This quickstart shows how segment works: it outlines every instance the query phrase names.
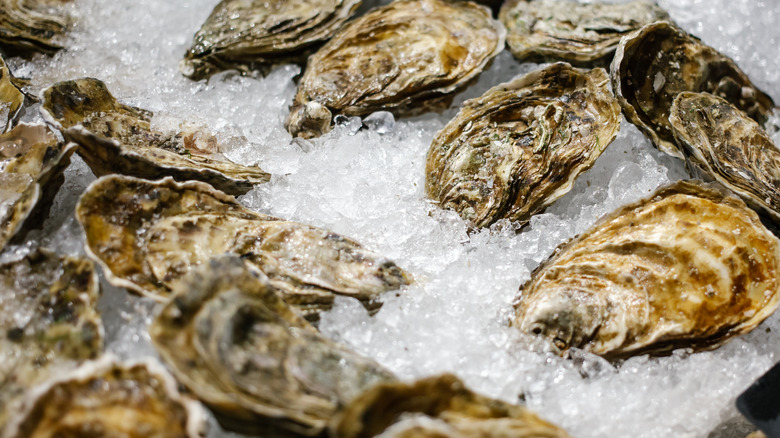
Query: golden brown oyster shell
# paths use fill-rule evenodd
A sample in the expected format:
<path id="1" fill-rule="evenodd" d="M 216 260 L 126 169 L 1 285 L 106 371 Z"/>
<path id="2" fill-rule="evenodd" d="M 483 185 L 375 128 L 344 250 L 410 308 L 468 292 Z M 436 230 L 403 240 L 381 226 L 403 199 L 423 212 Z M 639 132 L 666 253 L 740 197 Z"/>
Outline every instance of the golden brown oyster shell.
<path id="1" fill-rule="evenodd" d="M 576 2 L 563 2 L 559 0 L 507 0 L 501 8 L 499 18 L 507 30 L 507 43 L 511 52 L 521 61 L 565 61 L 579 65 L 586 65 L 596 63 L 604 64 L 611 59 L 621 38 L 649 23 L 662 20 L 669 20 L 669 15 L 654 3 L 642 0 L 619 4 L 595 2 L 584 4 Z"/>
<path id="2" fill-rule="evenodd" d="M 229 429 L 266 436 L 320 436 L 332 415 L 364 389 L 378 382 L 394 380 L 394 376 L 374 362 L 360 356 L 324 337 L 285 302 L 262 272 L 251 271 L 237 256 L 221 256 L 203 264 L 177 286 L 174 294 L 150 327 L 151 337 L 161 356 L 181 382 L 192 391 L 217 414 L 221 423 Z"/>
<path id="3" fill-rule="evenodd" d="M 335 417 L 330 426 L 331 435 L 341 438 L 368 438 L 380 435 L 384 437 L 438 437 L 464 437 L 565 438 L 569 436 L 565 431 L 541 419 L 524 407 L 513 405 L 477 394 L 468 389 L 461 380 L 449 373 L 438 376 L 422 379 L 410 384 L 399 382 L 392 382 L 379 384 L 364 392 Z"/>
<path id="4" fill-rule="evenodd" d="M 235 199 L 199 182 L 178 183 L 169 178 L 154 182 L 123 176 L 106 176 L 94 182 L 82 196 L 77 206 L 77 218 L 85 229 L 88 253 L 103 266 L 106 277 L 112 283 L 158 300 L 166 300 L 175 286 L 188 271 L 212 257 L 226 253 L 237 254 L 268 276 L 272 285 L 281 291 L 287 301 L 315 319 L 318 311 L 330 308 L 335 294 L 355 297 L 370 309 L 380 306 L 375 300 L 383 292 L 408 283 L 408 275 L 392 262 L 364 249 L 356 242 L 329 231 L 257 213 L 242 206 Z"/>
<path id="5" fill-rule="evenodd" d="M 29 389 L 69 369 L 75 368 L 80 362 L 97 357 L 103 349 L 103 326 L 96 309 L 99 292 L 99 285 L 93 262 L 86 259 L 59 256 L 45 249 L 36 249 L 21 258 L 0 263 L 0 435 L 9 421 L 17 417 L 20 403 Z"/>
<path id="6" fill-rule="evenodd" d="M 156 361 L 121 363 L 111 356 L 104 356 L 99 360 L 88 362 L 72 372 L 36 388 L 25 402 L 25 406 L 12 422 L 3 438 L 51 437 L 194 438 L 203 436 L 205 431 L 205 413 L 198 403 L 181 395 L 172 376 Z"/>
<path id="7" fill-rule="evenodd" d="M 732 337 L 752 330 L 778 307 L 780 260 L 780 243 L 743 201 L 718 185 L 707 185 L 694 181 L 683 181 L 661 188 L 649 197 L 611 213 L 581 235 L 560 247 L 552 257 L 538 268 L 520 291 L 512 324 L 522 332 L 542 335 L 551 339 L 559 350 L 577 347 L 611 360 L 645 353 L 662 354 L 675 348 L 708 349 L 716 348 Z"/>
<path id="8" fill-rule="evenodd" d="M 56 193 L 64 179 L 62 173 L 69 164 L 71 155 L 76 148 L 75 144 L 66 144 L 59 142 L 52 132 L 44 125 L 33 125 L 21 123 L 8 133 L 0 134 L 0 252 L 13 238 L 21 235 L 23 231 L 37 224 L 46 214 Z"/>
<path id="9" fill-rule="evenodd" d="M 90 78 L 56 83 L 43 91 L 43 112 L 46 119 L 61 130 L 65 138 L 82 146 L 77 151 L 97 176 L 118 173 L 150 179 L 171 176 L 178 181 L 197 180 L 204 181 L 229 194 L 244 194 L 256 184 L 269 181 L 270 176 L 258 167 L 240 165 L 227 160 L 221 153 L 219 144 L 211 134 L 197 130 L 168 134 L 152 130 L 150 123 L 152 112 L 118 103 L 102 81 Z"/>
<path id="10" fill-rule="evenodd" d="M 453 209 L 477 227 L 487 226 L 502 218 L 526 224 L 532 215 L 538 213 L 570 190 L 577 176 L 591 166 L 619 131 L 620 109 L 609 88 L 609 79 L 605 69 L 597 68 L 589 71 L 574 68 L 565 63 L 557 63 L 488 90 L 482 97 L 467 101 L 459 113 L 434 139 L 427 155 L 426 174 L 426 193 L 444 208 Z"/>
<path id="11" fill-rule="evenodd" d="M 362 0 L 222 0 L 215 8 L 207 20 L 195 35 L 192 47 L 187 52 L 179 68 L 185 75 L 196 80 L 205 78 L 219 71 L 233 68 L 245 71 L 257 68 L 267 68 L 275 64 L 304 61 L 314 46 L 327 40 L 355 13 Z"/>
<path id="12" fill-rule="evenodd" d="M 17 79 L 12 75 L 2 56 L 0 56 L 0 133 L 10 130 L 16 123 L 21 114 L 25 102 L 26 94 L 20 89 L 24 82 Z"/>
<path id="13" fill-rule="evenodd" d="M 675 157 L 684 158 L 675 144 L 669 120 L 671 106 L 677 94 L 684 91 L 708 92 L 724 98 L 758 122 L 763 124 L 774 106 L 772 99 L 754 86 L 748 77 L 733 61 L 672 24 L 667 22 L 657 22 L 645 26 L 621 40 L 611 67 L 611 77 L 614 90 L 627 119 L 638 127 L 652 141 L 656 148 Z"/>
<path id="14" fill-rule="evenodd" d="M 70 24 L 70 19 L 63 14 L 63 5 L 70 2 L 70 0 L 0 0 L 0 48 L 26 55 L 32 52 L 53 53 L 63 48 L 65 34 Z"/>
<path id="15" fill-rule="evenodd" d="M 361 116 L 377 111 L 389 111 L 397 115 L 406 115 L 447 108 L 456 93 L 463 89 L 503 49 L 506 32 L 501 24 L 492 18 L 486 7 L 463 1 L 429 0 L 396 0 L 388 5 L 377 8 L 351 22 L 311 57 L 300 84 L 286 125 L 292 135 L 306 138 L 319 136 L 330 130 L 332 113 Z"/>

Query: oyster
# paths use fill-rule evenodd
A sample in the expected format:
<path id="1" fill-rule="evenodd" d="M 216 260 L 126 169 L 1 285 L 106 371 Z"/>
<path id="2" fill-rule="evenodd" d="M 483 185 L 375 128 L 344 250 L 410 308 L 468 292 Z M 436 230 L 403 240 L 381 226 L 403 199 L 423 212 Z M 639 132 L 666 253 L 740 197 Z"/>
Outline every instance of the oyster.
<path id="1" fill-rule="evenodd" d="M 194 438 L 202 436 L 205 429 L 205 413 L 198 403 L 179 394 L 176 381 L 159 363 L 150 361 L 124 364 L 109 356 L 104 356 L 99 360 L 89 362 L 65 376 L 49 382 L 35 389 L 26 401 L 24 408 L 9 426 L 3 438 L 44 437 L 111 437 L 134 438 L 146 437 L 165 438 Z"/>
<path id="2" fill-rule="evenodd" d="M 230 162 L 221 153 L 215 136 L 199 130 L 190 130 L 174 134 L 167 134 L 152 130 L 150 123 L 152 112 L 118 103 L 103 82 L 89 77 L 73 81 L 65 81 L 52 85 L 43 92 L 43 113 L 46 120 L 61 129 L 65 138 L 82 146 L 77 151 L 97 176 L 113 173 L 120 173 L 150 179 L 171 176 L 180 181 L 193 180 L 204 181 L 229 194 L 244 194 L 256 184 L 268 181 L 271 176 L 257 167 L 244 166 Z"/>
<path id="3" fill-rule="evenodd" d="M 0 251 L 16 236 L 46 215 L 46 211 L 50 206 L 53 198 L 63 181 L 62 173 L 69 164 L 71 155 L 77 146 L 58 142 L 54 134 L 43 125 L 31 125 L 22 123 L 9 132 L 0 135 Z"/>
<path id="4" fill-rule="evenodd" d="M 429 0 L 396 0 L 388 5 L 377 8 L 349 23 L 330 41 L 312 56 L 301 80 L 287 122 L 288 129 L 292 135 L 307 138 L 321 135 L 330 130 L 332 113 L 359 116 L 379 111 L 389 111 L 399 116 L 447 108 L 454 95 L 474 79 L 503 48 L 506 33 L 502 25 L 492 18 L 486 7 L 463 1 Z"/>
<path id="5" fill-rule="evenodd" d="M 612 360 L 644 353 L 663 354 L 675 348 L 709 349 L 717 347 L 732 337 L 752 330 L 778 307 L 780 280 L 780 242 L 760 221 L 757 215 L 738 198 L 719 186 L 683 181 L 661 188 L 646 199 L 624 207 L 608 215 L 587 231 L 564 245 L 532 274 L 532 278 L 521 288 L 512 324 L 522 332 L 542 335 L 551 339 L 560 352 L 574 346 Z"/>
<path id="6" fill-rule="evenodd" d="M 195 80 L 205 78 L 219 71 L 232 68 L 243 70 L 283 63 L 304 61 L 315 45 L 329 39 L 356 11 L 362 0 L 317 0 L 313 1 L 295 0 L 222 0 L 215 8 L 207 20 L 195 35 L 192 47 L 187 52 L 179 68 L 185 75 Z"/>
<path id="7" fill-rule="evenodd" d="M 26 94 L 20 89 L 23 82 L 13 77 L 4 59 L 0 55 L 0 132 L 5 132 L 14 126 L 20 116 L 25 102 Z"/>
<path id="8" fill-rule="evenodd" d="M 645 26 L 621 40 L 611 67 L 611 77 L 614 90 L 627 119 L 638 127 L 653 143 L 660 150 L 675 157 L 683 158 L 675 142 L 669 119 L 671 106 L 678 93 L 685 91 L 708 92 L 724 98 L 763 125 L 774 106 L 772 99 L 754 86 L 745 73 L 729 58 L 704 44 L 699 40 L 668 22 L 657 22 Z"/>
<path id="9" fill-rule="evenodd" d="M 616 136 L 620 123 L 620 109 L 609 89 L 609 80 L 605 69 L 597 68 L 589 71 L 573 68 L 567 63 L 557 63 L 488 90 L 482 97 L 468 100 L 455 118 L 436 135 L 427 154 L 426 175 L 426 193 L 444 208 L 453 209 L 477 227 L 485 227 L 502 218 L 523 223 L 569 191 L 578 175 L 589 168 Z"/>
<path id="10" fill-rule="evenodd" d="M 222 424 L 233 430 L 270 436 L 289 434 L 319 437 L 333 413 L 370 385 L 395 378 L 373 361 L 364 358 L 327 339 L 289 307 L 264 275 L 248 268 L 238 257 L 229 255 L 213 259 L 199 267 L 177 287 L 174 295 L 150 326 L 151 337 L 161 356 L 181 382 L 213 409 Z"/>
<path id="11" fill-rule="evenodd" d="M 65 34 L 70 24 L 68 18 L 63 15 L 63 5 L 69 3 L 71 0 L 0 0 L 0 48 L 23 54 L 31 52 L 53 53 L 63 48 Z"/>
<path id="12" fill-rule="evenodd" d="M 106 276 L 111 283 L 159 300 L 167 299 L 175 284 L 194 266 L 202 263 L 214 256 L 229 252 L 237 254 L 270 277 L 271 284 L 282 292 L 289 303 L 297 306 L 310 317 L 316 318 L 317 311 L 331 307 L 334 294 L 356 297 L 368 308 L 379 307 L 374 300 L 384 291 L 397 288 L 407 283 L 407 274 L 390 261 L 364 249 L 352 240 L 325 230 L 260 214 L 243 207 L 233 198 L 198 182 L 178 183 L 169 178 L 156 182 L 121 176 L 109 176 L 97 180 L 83 194 L 77 206 L 77 218 L 86 231 L 88 251 L 93 258 L 103 265 Z"/>
<path id="13" fill-rule="evenodd" d="M 32 387 L 66 370 L 76 367 L 79 362 L 96 357 L 102 350 L 103 330 L 101 320 L 95 309 L 99 291 L 98 279 L 92 262 L 82 258 L 62 257 L 44 249 L 37 249 L 18 259 L 0 263 L 0 359 L 0 433 L 11 419 L 17 417 L 19 406 L 27 391 Z"/>
<path id="14" fill-rule="evenodd" d="M 575 2 L 562 2 L 558 0 L 507 0 L 502 7 L 498 17 L 507 29 L 507 43 L 510 50 L 519 60 L 564 61 L 582 65 L 608 62 L 614 53 L 621 38 L 630 32 L 634 31 L 649 23 L 662 20 L 669 20 L 669 15 L 654 3 L 647 1 L 634 1 L 618 4 L 597 2 L 584 4 Z"/>
<path id="15" fill-rule="evenodd" d="M 468 389 L 456 376 L 444 374 L 439 376 L 422 379 L 410 384 L 398 382 L 382 383 L 364 392 L 335 417 L 330 426 L 331 435 L 343 438 L 367 438 L 380 435 L 384 437 L 462 437 L 564 438 L 569 436 L 565 431 L 541 419 L 524 407 L 513 405 L 477 394 Z"/>

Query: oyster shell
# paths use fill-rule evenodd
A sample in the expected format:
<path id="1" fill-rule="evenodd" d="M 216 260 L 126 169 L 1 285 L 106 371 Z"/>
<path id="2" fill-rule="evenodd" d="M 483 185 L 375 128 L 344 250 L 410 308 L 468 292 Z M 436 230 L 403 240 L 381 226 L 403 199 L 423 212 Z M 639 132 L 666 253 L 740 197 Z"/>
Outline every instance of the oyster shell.
<path id="1" fill-rule="evenodd" d="M 654 3 L 647 1 L 634 1 L 619 4 L 594 2 L 585 4 L 574 2 L 562 2 L 558 0 L 508 0 L 503 4 L 498 17 L 507 29 L 507 43 L 510 51 L 521 61 L 533 60 L 542 61 L 565 61 L 581 65 L 609 62 L 621 38 L 630 32 L 634 31 L 649 23 L 662 20 L 669 20 L 669 15 Z"/>
<path id="2" fill-rule="evenodd" d="M 161 356 L 179 380 L 217 413 L 220 422 L 229 429 L 266 436 L 281 436 L 285 433 L 297 436 L 320 436 L 334 412 L 366 388 L 376 383 L 394 379 L 393 375 L 371 360 L 361 357 L 324 337 L 287 304 L 263 274 L 251 270 L 236 256 L 221 256 L 201 265 L 177 287 L 174 295 L 150 326 L 151 337 Z"/>
<path id="3" fill-rule="evenodd" d="M 9 130 L 13 127 L 20 116 L 25 102 L 26 95 L 21 89 L 22 81 L 14 78 L 9 69 L 2 56 L 0 58 L 0 132 L 5 132 Z"/>
<path id="4" fill-rule="evenodd" d="M 268 181 L 271 176 L 257 167 L 244 166 L 228 161 L 221 153 L 215 137 L 198 129 L 172 134 L 161 133 L 152 129 L 150 123 L 152 112 L 118 103 L 108 90 L 104 83 L 96 79 L 84 78 L 79 80 L 59 82 L 44 90 L 42 110 L 46 119 L 61 130 L 65 138 L 82 146 L 77 151 L 97 176 L 114 173 L 120 173 L 150 179 L 171 176 L 180 181 L 193 180 L 204 181 L 229 194 L 244 194 L 256 184 Z"/>
<path id="5" fill-rule="evenodd" d="M 233 198 L 198 182 L 178 183 L 169 178 L 154 182 L 123 176 L 108 176 L 98 180 L 88 187 L 77 205 L 77 218 L 86 231 L 88 253 L 103 266 L 106 276 L 111 283 L 159 300 L 166 300 L 177 282 L 192 268 L 214 256 L 229 252 L 237 254 L 270 277 L 271 284 L 282 292 L 288 303 L 297 306 L 310 317 L 316 318 L 317 311 L 331 307 L 334 294 L 356 297 L 368 308 L 376 308 L 379 304 L 374 301 L 382 292 L 400 287 L 408 282 L 408 275 L 392 262 L 362 248 L 357 242 L 325 230 L 257 213 L 242 206 Z"/>
<path id="6" fill-rule="evenodd" d="M 16 236 L 20 235 L 22 231 L 34 225 L 36 221 L 45 216 L 53 198 L 63 181 L 62 173 L 69 164 L 71 155 L 77 145 L 60 143 L 51 131 L 44 125 L 33 125 L 22 123 L 9 132 L 0 135 L 0 251 Z"/>
<path id="7" fill-rule="evenodd" d="M 288 62 L 304 61 L 315 45 L 329 39 L 356 11 L 362 0 L 222 0 L 215 8 L 207 20 L 195 35 L 192 47 L 187 52 L 179 68 L 185 75 L 195 80 L 205 78 L 219 71 L 232 68 L 246 70 Z"/>
<path id="8" fill-rule="evenodd" d="M 31 52 L 53 53 L 63 48 L 65 34 L 70 24 L 68 19 L 63 13 L 63 5 L 69 3 L 71 0 L 0 0 L 0 47 L 12 51 L 27 55 Z"/>
<path id="9" fill-rule="evenodd" d="M 197 402 L 181 396 L 174 379 L 159 363 L 151 361 L 122 364 L 111 356 L 104 356 L 99 360 L 86 363 L 68 375 L 49 382 L 34 390 L 25 403 L 23 411 L 17 416 L 2 438 L 44 437 L 111 437 L 134 438 L 146 437 L 167 438 L 194 438 L 202 436 L 205 429 L 205 413 Z"/>
<path id="10" fill-rule="evenodd" d="M 774 106 L 772 99 L 754 86 L 745 73 L 730 59 L 668 22 L 658 22 L 647 25 L 621 40 L 611 67 L 612 84 L 619 102 L 627 119 L 638 127 L 653 143 L 660 150 L 675 157 L 683 158 L 675 142 L 669 119 L 671 106 L 678 93 L 685 91 L 708 92 L 724 98 L 763 125 Z"/>
<path id="11" fill-rule="evenodd" d="M 17 416 L 21 401 L 30 388 L 66 370 L 76 367 L 79 362 L 96 357 L 102 350 L 103 328 L 95 307 L 98 299 L 99 287 L 98 279 L 92 262 L 84 258 L 62 257 L 44 249 L 37 249 L 20 258 L 0 263 L 0 353 L 0 433 L 4 430 L 6 423 Z"/>
<path id="12" fill-rule="evenodd" d="M 343 438 L 367 438 L 380 435 L 384 437 L 470 437 L 561 438 L 569 436 L 565 431 L 541 419 L 524 407 L 513 405 L 477 394 L 468 389 L 461 380 L 449 373 L 438 376 L 422 379 L 411 384 L 396 382 L 378 384 L 359 396 L 334 418 L 330 425 L 331 435 Z"/>
<path id="13" fill-rule="evenodd" d="M 390 111 L 397 116 L 447 108 L 454 95 L 474 79 L 503 48 L 506 33 L 502 25 L 492 18 L 487 8 L 470 2 L 437 0 L 396 0 L 388 5 L 377 8 L 351 22 L 310 58 L 305 72 L 300 82 L 287 124 L 291 135 L 307 138 L 321 135 L 329 130 L 332 114 L 360 116 L 379 111 Z"/>
<path id="14" fill-rule="evenodd" d="M 444 208 L 453 209 L 477 227 L 485 227 L 502 218 L 523 223 L 569 191 L 578 175 L 589 168 L 616 136 L 620 123 L 620 109 L 609 88 L 609 79 L 605 69 L 599 68 L 588 71 L 574 68 L 565 63 L 557 63 L 488 90 L 482 97 L 468 100 L 455 118 L 436 135 L 427 154 L 426 173 L 426 193 Z"/>
<path id="15" fill-rule="evenodd" d="M 683 181 L 661 188 L 648 198 L 619 209 L 605 217 L 587 231 L 564 245 L 532 274 L 532 278 L 521 288 L 512 324 L 522 332 L 539 334 L 552 339 L 559 352 L 575 346 L 611 360 L 644 353 L 663 354 L 675 348 L 709 349 L 716 348 L 732 337 L 752 330 L 777 308 L 779 302 L 780 242 L 760 221 L 757 215 L 738 198 L 719 186 Z"/>

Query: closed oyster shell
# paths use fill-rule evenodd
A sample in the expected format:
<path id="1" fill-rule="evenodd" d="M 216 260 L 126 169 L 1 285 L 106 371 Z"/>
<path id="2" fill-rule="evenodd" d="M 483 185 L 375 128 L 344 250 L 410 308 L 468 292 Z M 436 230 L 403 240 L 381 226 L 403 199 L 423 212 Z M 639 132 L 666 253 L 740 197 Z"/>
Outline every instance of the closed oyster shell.
<path id="1" fill-rule="evenodd" d="M 330 308 L 335 294 L 355 297 L 372 310 L 380 304 L 374 301 L 382 292 L 405 285 L 409 276 L 392 262 L 364 249 L 356 242 L 329 231 L 257 213 L 242 206 L 233 198 L 198 182 L 178 183 L 169 178 L 154 182 L 123 176 L 109 176 L 96 180 L 83 194 L 76 208 L 77 218 L 85 229 L 88 253 L 103 266 L 106 277 L 112 284 L 129 289 L 158 300 L 167 300 L 173 288 L 189 270 L 212 257 L 230 252 L 241 255 L 245 262 L 255 266 L 269 277 L 272 285 L 280 290 L 290 304 L 297 306 L 311 318 L 316 318 L 319 310 Z"/>
<path id="2" fill-rule="evenodd" d="M 222 0 L 215 8 L 207 20 L 195 35 L 192 47 L 187 52 L 179 68 L 185 75 L 195 80 L 205 78 L 218 71 L 233 68 L 244 70 L 288 62 L 303 62 L 315 45 L 329 39 L 356 11 L 362 0 Z"/>
<path id="3" fill-rule="evenodd" d="M 527 438 L 564 438 L 569 436 L 565 431 L 541 419 L 524 407 L 513 405 L 477 394 L 468 389 L 461 380 L 449 373 L 438 376 L 422 379 L 410 384 L 399 382 L 381 383 L 364 392 L 334 418 L 330 425 L 331 435 L 343 438 L 368 438 L 380 435 L 384 437 L 504 437 Z"/>
<path id="4" fill-rule="evenodd" d="M 2 56 L 0 57 L 0 132 L 5 132 L 11 129 L 16 123 L 21 114 L 25 101 L 25 95 L 21 88 L 22 83 L 12 75 Z"/>
<path id="5" fill-rule="evenodd" d="M 232 430 L 268 436 L 320 436 L 331 416 L 364 389 L 378 382 L 394 380 L 394 376 L 374 362 L 360 356 L 326 338 L 289 307 L 264 275 L 251 271 L 237 256 L 221 256 L 201 265 L 176 288 L 174 295 L 150 326 L 151 337 L 161 356 L 181 382 L 192 391 L 216 413 L 221 423 Z"/>
<path id="6" fill-rule="evenodd" d="M 683 158 L 675 142 L 669 119 L 672 104 L 677 95 L 682 91 L 708 92 L 724 98 L 763 125 L 774 106 L 772 99 L 765 93 L 756 88 L 744 72 L 730 59 L 668 22 L 658 22 L 647 25 L 621 40 L 611 67 L 612 84 L 619 102 L 627 119 L 638 127 L 652 141 L 656 148 L 672 156 Z"/>
<path id="7" fill-rule="evenodd" d="M 122 363 L 110 355 L 86 363 L 72 372 L 36 388 L 26 401 L 22 412 L 18 414 L 2 438 L 51 437 L 106 437 L 139 438 L 144 437 L 167 438 L 196 438 L 205 435 L 205 413 L 198 403 L 181 395 L 172 376 L 157 361 Z"/>
<path id="8" fill-rule="evenodd" d="M 56 193 L 63 181 L 62 173 L 69 164 L 71 155 L 76 148 L 75 144 L 67 144 L 59 142 L 52 132 L 44 125 L 33 125 L 22 123 L 9 132 L 0 135 L 0 251 L 11 241 L 23 231 L 35 225 L 38 220 L 45 216 Z"/>
<path id="9" fill-rule="evenodd" d="M 609 62 L 621 38 L 647 24 L 662 20 L 669 20 L 669 15 L 654 3 L 647 1 L 634 1 L 619 4 L 594 2 L 585 4 L 576 2 L 563 2 L 559 0 L 507 0 L 501 8 L 499 18 L 507 30 L 507 42 L 509 49 L 518 60 L 565 61 L 580 65 Z"/>
<path id="10" fill-rule="evenodd" d="M 329 130 L 332 114 L 360 116 L 379 111 L 389 111 L 399 116 L 446 108 L 451 102 L 455 93 L 463 89 L 503 49 L 506 33 L 502 25 L 492 18 L 486 7 L 463 1 L 429 0 L 396 0 L 388 5 L 377 8 L 351 22 L 311 57 L 300 83 L 287 123 L 291 135 L 307 138 L 319 136 Z"/>
<path id="11" fill-rule="evenodd" d="M 103 326 L 96 309 L 99 291 L 99 285 L 93 262 L 83 258 L 63 257 L 44 249 L 37 249 L 24 256 L 0 263 L 0 435 L 9 421 L 17 417 L 20 404 L 30 388 L 99 355 L 103 347 Z"/>
<path id="12" fill-rule="evenodd" d="M 617 134 L 620 124 L 620 109 L 609 88 L 609 79 L 605 69 L 599 68 L 588 71 L 574 68 L 565 63 L 557 63 L 488 90 L 482 97 L 467 101 L 459 113 L 434 139 L 427 155 L 426 174 L 426 193 L 444 208 L 453 209 L 477 227 L 487 226 L 502 218 L 526 224 L 532 215 L 538 213 L 570 190 L 577 176 L 591 166 Z"/>
<path id="13" fill-rule="evenodd" d="M 211 134 L 198 130 L 168 134 L 152 130 L 150 123 L 152 112 L 118 103 L 102 81 L 91 78 L 83 78 L 78 80 L 60 82 L 44 90 L 42 110 L 46 119 L 61 130 L 65 138 L 82 146 L 77 151 L 97 176 L 118 173 L 150 179 L 170 176 L 179 181 L 198 180 L 206 182 L 227 193 L 236 195 L 246 193 L 256 184 L 269 181 L 270 176 L 258 167 L 245 166 L 231 162 L 222 156 L 218 143 Z"/>
<path id="14" fill-rule="evenodd" d="M 742 201 L 719 186 L 683 181 L 659 189 L 648 198 L 624 207 L 605 217 L 587 231 L 564 245 L 532 274 L 532 278 L 521 288 L 512 324 L 522 332 L 542 335 L 551 339 L 560 352 L 574 346 L 612 360 L 644 353 L 663 354 L 675 348 L 714 349 L 732 337 L 752 330 L 776 309 L 779 302 L 780 242 Z"/>
<path id="15" fill-rule="evenodd" d="M 63 13 L 63 5 L 69 3 L 71 0 L 0 0 L 0 48 L 27 55 L 33 52 L 39 52 L 51 54 L 63 48 L 65 34 L 70 26 L 69 19 Z"/>

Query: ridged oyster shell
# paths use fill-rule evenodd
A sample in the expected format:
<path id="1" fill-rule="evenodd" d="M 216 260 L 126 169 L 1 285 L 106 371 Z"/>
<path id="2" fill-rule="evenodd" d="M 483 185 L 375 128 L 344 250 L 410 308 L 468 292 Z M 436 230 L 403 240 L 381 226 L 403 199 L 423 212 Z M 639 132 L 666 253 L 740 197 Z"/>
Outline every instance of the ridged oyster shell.
<path id="1" fill-rule="evenodd" d="M 724 98 L 763 125 L 774 106 L 772 99 L 766 94 L 755 87 L 748 77 L 733 61 L 667 21 L 647 25 L 621 40 L 611 67 L 612 84 L 619 102 L 627 119 L 639 128 L 659 150 L 679 158 L 683 157 L 676 145 L 669 119 L 671 106 L 678 93 L 686 91 L 711 93 Z"/>
<path id="2" fill-rule="evenodd" d="M 374 362 L 360 356 L 326 338 L 289 307 L 264 275 L 252 271 L 236 256 L 221 256 L 201 265 L 176 288 L 174 296 L 158 315 L 150 327 L 151 337 L 161 356 L 181 382 L 192 391 L 217 414 L 221 423 L 229 429 L 266 436 L 321 436 L 331 416 L 364 389 L 378 382 L 394 380 L 394 376 Z"/>
<path id="3" fill-rule="evenodd" d="M 486 7 L 463 1 L 429 0 L 396 0 L 388 5 L 377 8 L 351 22 L 311 57 L 298 89 L 287 123 L 291 135 L 307 138 L 319 136 L 330 130 L 332 114 L 362 116 L 378 111 L 388 111 L 400 116 L 447 108 L 456 93 L 464 88 L 503 49 L 506 33 L 502 25 L 492 18 Z"/>
<path id="4" fill-rule="evenodd" d="M 461 380 L 449 373 L 438 376 L 421 379 L 413 383 L 392 382 L 379 384 L 364 392 L 334 418 L 330 427 L 331 435 L 341 438 L 368 438 L 380 435 L 387 438 L 416 437 L 503 437 L 526 438 L 565 438 L 569 436 L 565 431 L 541 419 L 524 407 L 513 405 L 477 394 L 468 389 Z"/>
<path id="5" fill-rule="evenodd" d="M 25 101 L 25 94 L 21 89 L 22 83 L 12 75 L 10 70 L 2 56 L 0 56 L 0 133 L 10 130 L 15 124 L 21 114 Z"/>
<path id="6" fill-rule="evenodd" d="M 568 2 L 557 0 L 508 0 L 502 5 L 499 18 L 507 30 L 507 45 L 515 57 L 522 61 L 566 61 L 573 64 L 584 65 L 609 62 L 621 38 L 649 23 L 662 20 L 669 20 L 669 15 L 654 3 L 649 1 L 634 1 L 619 4 L 595 2 L 586 3 Z"/>
<path id="7" fill-rule="evenodd" d="M 13 52 L 17 52 L 23 55 L 28 55 L 32 52 L 53 53 L 63 48 L 66 33 L 70 24 L 69 18 L 63 14 L 65 5 L 71 0 L 0 0 L 0 47 Z"/>
<path id="8" fill-rule="evenodd" d="M 557 63 L 488 90 L 483 96 L 467 101 L 459 113 L 435 137 L 427 154 L 426 173 L 426 192 L 431 199 L 438 201 L 441 207 L 454 210 L 477 227 L 487 226 L 502 218 L 526 224 L 532 215 L 539 212 L 569 191 L 578 175 L 589 168 L 616 136 L 620 126 L 620 109 L 609 88 L 609 79 L 605 69 L 597 68 L 589 71 L 574 68 L 565 63 Z"/>
<path id="9" fill-rule="evenodd" d="M 223 157 L 215 136 L 200 130 L 192 130 L 176 133 L 164 133 L 153 130 L 150 123 L 152 112 L 118 103 L 102 81 L 91 78 L 82 79 L 57 83 L 44 90 L 42 109 L 45 119 L 60 129 L 67 140 L 77 143 L 80 147 L 77 151 L 97 176 L 118 173 L 150 179 L 171 176 L 178 181 L 197 180 L 204 181 L 229 194 L 244 194 L 256 184 L 269 181 L 270 176 L 258 167 L 236 164 Z"/>
<path id="10" fill-rule="evenodd" d="M 520 291 L 512 324 L 522 332 L 550 338 L 560 352 L 576 347 L 612 360 L 644 353 L 663 354 L 675 348 L 714 349 L 732 337 L 752 330 L 777 308 L 779 302 L 780 242 L 760 221 L 756 213 L 747 207 L 742 200 L 719 186 L 690 181 L 683 181 L 661 188 L 647 198 L 619 209 L 603 218 L 587 231 L 559 248 L 555 254 L 538 268 Z"/>
<path id="11" fill-rule="evenodd" d="M 372 310 L 380 304 L 374 301 L 381 293 L 408 283 L 408 275 L 392 262 L 364 249 L 356 242 L 329 231 L 257 213 L 242 206 L 235 199 L 199 182 L 178 183 L 169 178 L 154 182 L 123 176 L 108 176 L 99 179 L 89 186 L 79 201 L 76 211 L 77 219 L 85 229 L 88 253 L 103 266 L 106 277 L 112 283 L 158 300 L 167 300 L 176 283 L 195 266 L 214 256 L 230 252 L 238 255 L 270 277 L 271 284 L 282 292 L 286 300 L 312 318 L 317 318 L 317 312 L 331 307 L 335 294 L 355 297 Z"/>
<path id="12" fill-rule="evenodd" d="M 222 70 L 234 68 L 244 71 L 256 68 L 267 68 L 275 64 L 303 61 L 315 45 L 329 39 L 356 11 L 362 1 L 356 0 L 222 0 L 215 8 L 195 36 L 192 47 L 188 50 L 180 66 L 181 71 L 187 76 L 195 80 L 204 78 Z"/>

